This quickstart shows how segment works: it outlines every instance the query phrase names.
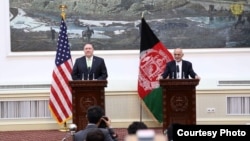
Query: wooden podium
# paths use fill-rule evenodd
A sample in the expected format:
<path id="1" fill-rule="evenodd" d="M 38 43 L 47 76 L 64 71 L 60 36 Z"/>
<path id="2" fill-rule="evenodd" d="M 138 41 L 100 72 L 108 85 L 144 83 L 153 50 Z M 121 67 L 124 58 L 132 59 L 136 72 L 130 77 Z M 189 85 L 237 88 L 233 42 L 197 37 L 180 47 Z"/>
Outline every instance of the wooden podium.
<path id="1" fill-rule="evenodd" d="M 69 82 L 72 89 L 72 101 L 73 119 L 73 123 L 77 125 L 77 131 L 84 129 L 88 122 L 86 117 L 86 113 L 89 106 L 98 105 L 104 109 L 105 111 L 105 92 L 104 88 L 107 87 L 107 80 L 83 80 L 85 81 L 79 80 L 75 80 Z"/>
<path id="2" fill-rule="evenodd" d="M 162 92 L 163 98 L 163 130 L 167 129 L 169 125 L 173 123 L 186 124 L 196 124 L 196 87 L 199 83 L 199 79 L 161 79 L 160 81 L 160 85 L 162 88 L 163 94 Z"/>

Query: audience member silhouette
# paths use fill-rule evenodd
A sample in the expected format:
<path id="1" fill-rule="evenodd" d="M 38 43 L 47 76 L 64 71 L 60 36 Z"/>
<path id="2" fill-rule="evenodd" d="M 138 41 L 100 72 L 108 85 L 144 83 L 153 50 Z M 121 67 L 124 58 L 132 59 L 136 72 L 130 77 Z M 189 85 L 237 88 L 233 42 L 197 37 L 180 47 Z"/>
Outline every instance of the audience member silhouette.
<path id="1" fill-rule="evenodd" d="M 102 131 L 104 135 L 105 141 L 114 141 L 111 136 L 109 130 L 111 127 L 111 121 L 108 117 L 108 121 L 107 121 L 103 118 L 104 114 L 104 110 L 99 106 L 95 106 L 90 106 L 87 111 L 87 114 L 86 114 L 88 122 L 87 126 L 83 129 L 79 131 L 74 134 L 74 141 L 85 141 L 86 138 L 88 133 L 94 129 L 98 129 Z M 102 120 L 103 121 L 107 124 L 106 125 L 107 128 L 98 128 L 99 124 L 100 124 Z"/>
<path id="2" fill-rule="evenodd" d="M 84 141 L 105 141 L 105 137 L 103 132 L 98 128 L 96 128 L 92 130 L 87 133 L 86 140 Z"/>
<path id="3" fill-rule="evenodd" d="M 143 122 L 136 121 L 132 122 L 128 127 L 127 130 L 128 134 L 132 135 L 135 134 L 136 134 L 137 130 L 146 129 L 148 129 L 147 125 Z"/>
<path id="4" fill-rule="evenodd" d="M 166 135 L 168 139 L 168 141 L 173 141 L 174 131 L 174 127 L 182 124 L 178 123 L 171 123 L 168 127 L 164 132 L 165 136 Z"/>
<path id="5" fill-rule="evenodd" d="M 111 136 L 114 141 L 118 141 L 118 134 L 116 134 L 114 130 L 111 128 L 107 128 L 107 123 L 103 120 L 102 120 L 98 127 L 99 128 L 104 128 L 108 129 L 109 132 Z M 109 121 L 108 117 L 105 116 L 101 117 L 107 121 Z"/>

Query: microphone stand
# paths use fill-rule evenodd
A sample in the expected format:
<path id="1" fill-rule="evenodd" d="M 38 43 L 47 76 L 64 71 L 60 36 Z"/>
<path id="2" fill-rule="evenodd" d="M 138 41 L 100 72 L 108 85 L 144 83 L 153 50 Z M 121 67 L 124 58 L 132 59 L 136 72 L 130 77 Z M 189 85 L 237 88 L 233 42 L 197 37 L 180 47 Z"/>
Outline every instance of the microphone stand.
<path id="1" fill-rule="evenodd" d="M 72 141 L 75 141 L 75 131 L 71 131 Z"/>
<path id="2" fill-rule="evenodd" d="M 65 137 L 60 141 L 67 141 L 65 140 L 69 137 L 69 133 L 66 133 Z"/>
<path id="3" fill-rule="evenodd" d="M 67 141 L 65 140 L 71 136 L 72 137 L 72 141 L 74 141 L 74 137 L 75 131 L 70 131 L 70 133 L 67 133 L 63 139 L 60 141 Z"/>
<path id="4" fill-rule="evenodd" d="M 72 141 L 74 141 L 74 135 L 76 131 L 77 127 L 75 124 L 70 124 L 69 126 L 69 130 L 67 130 L 71 132 L 67 132 L 65 136 L 61 141 L 67 141 L 65 140 L 69 137 L 72 136 Z M 69 136 L 69 135 L 70 135 L 70 136 Z"/>

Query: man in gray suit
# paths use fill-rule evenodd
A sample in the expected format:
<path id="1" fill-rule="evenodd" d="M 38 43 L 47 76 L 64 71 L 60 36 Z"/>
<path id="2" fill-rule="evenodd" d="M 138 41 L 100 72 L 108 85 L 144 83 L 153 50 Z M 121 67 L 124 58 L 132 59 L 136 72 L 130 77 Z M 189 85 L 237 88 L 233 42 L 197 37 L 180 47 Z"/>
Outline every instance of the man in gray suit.
<path id="1" fill-rule="evenodd" d="M 88 125 L 85 127 L 86 128 L 75 133 L 74 137 L 74 141 L 83 141 L 85 140 L 88 133 L 98 128 L 99 124 L 102 122 L 105 122 L 107 127 L 108 128 L 99 128 L 103 133 L 104 135 L 105 141 L 114 141 L 111 136 L 109 131 L 110 129 L 111 123 L 110 119 L 106 120 L 103 118 L 104 114 L 104 110 L 101 107 L 97 106 L 90 106 L 87 111 L 87 113 Z"/>

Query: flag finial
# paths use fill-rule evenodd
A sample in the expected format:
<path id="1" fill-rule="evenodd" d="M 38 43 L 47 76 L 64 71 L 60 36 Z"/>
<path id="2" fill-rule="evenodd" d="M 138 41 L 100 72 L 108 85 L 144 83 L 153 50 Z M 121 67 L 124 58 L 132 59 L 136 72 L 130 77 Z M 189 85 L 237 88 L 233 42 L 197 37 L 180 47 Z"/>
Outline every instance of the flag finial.
<path id="1" fill-rule="evenodd" d="M 141 18 L 144 18 L 144 12 L 143 10 Z"/>
<path id="2" fill-rule="evenodd" d="M 66 16 L 65 9 L 67 9 L 67 6 L 63 4 L 59 6 L 59 7 L 61 11 L 61 16 L 65 21 Z"/>

